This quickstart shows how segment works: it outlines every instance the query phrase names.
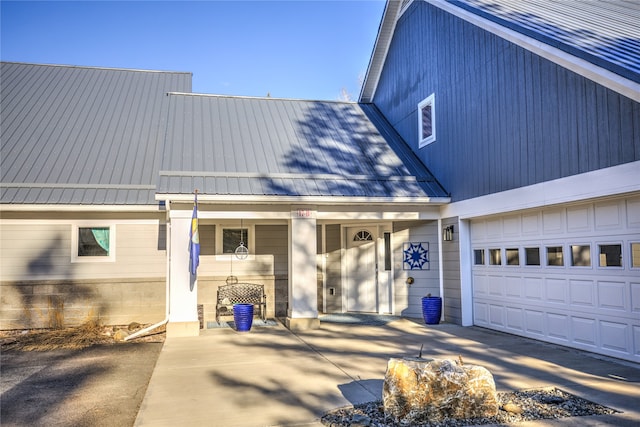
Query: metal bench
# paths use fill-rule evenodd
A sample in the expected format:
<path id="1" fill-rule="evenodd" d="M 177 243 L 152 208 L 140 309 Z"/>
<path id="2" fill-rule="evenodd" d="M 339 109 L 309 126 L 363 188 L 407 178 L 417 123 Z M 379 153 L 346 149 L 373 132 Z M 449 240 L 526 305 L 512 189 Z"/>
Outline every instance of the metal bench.
<path id="1" fill-rule="evenodd" d="M 220 316 L 226 316 L 233 315 L 233 305 L 239 303 L 254 304 L 254 315 L 259 311 L 260 316 L 264 322 L 266 319 L 266 295 L 264 292 L 264 285 L 247 283 L 235 283 L 220 286 L 217 291 L 216 314 L 216 321 L 219 323 Z"/>

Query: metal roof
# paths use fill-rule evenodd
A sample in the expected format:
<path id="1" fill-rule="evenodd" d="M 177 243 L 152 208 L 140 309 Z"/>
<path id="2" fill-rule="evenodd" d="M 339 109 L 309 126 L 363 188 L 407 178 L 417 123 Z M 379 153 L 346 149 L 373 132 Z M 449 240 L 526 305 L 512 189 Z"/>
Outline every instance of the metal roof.
<path id="1" fill-rule="evenodd" d="M 150 71 L 2 62 L 0 66 L 1 129 L 0 170 L 0 203 L 53 204 L 156 204 L 154 196 L 158 168 L 157 151 L 163 139 L 168 102 L 167 91 L 191 91 L 191 73 Z"/>
<path id="2" fill-rule="evenodd" d="M 451 3 L 495 22 L 564 51 L 636 82 L 640 82 L 640 1 L 618 0 L 586 0 L 582 1 L 568 0 L 450 0 Z"/>
<path id="3" fill-rule="evenodd" d="M 265 98 L 254 98 L 170 93 L 169 121 L 162 156 L 158 193 L 176 195 L 191 194 L 197 188 L 202 195 L 223 196 L 357 197 L 389 199 L 400 198 L 416 199 L 448 197 L 446 193 L 372 105 L 363 105 L 352 103 Z"/>
<path id="4" fill-rule="evenodd" d="M 640 1 L 617 0 L 448 0 L 421 0 L 455 14 L 461 10 L 533 39 L 542 44 L 555 48 L 588 62 L 602 69 L 613 73 L 636 84 L 640 82 L 640 6 Z M 369 66 L 359 99 L 363 102 L 372 102 L 376 88 L 393 34 L 396 22 L 407 7 L 404 0 L 400 5 L 398 0 L 387 0 L 387 6 L 384 12 Z M 618 88 L 615 83 L 611 88 Z"/>

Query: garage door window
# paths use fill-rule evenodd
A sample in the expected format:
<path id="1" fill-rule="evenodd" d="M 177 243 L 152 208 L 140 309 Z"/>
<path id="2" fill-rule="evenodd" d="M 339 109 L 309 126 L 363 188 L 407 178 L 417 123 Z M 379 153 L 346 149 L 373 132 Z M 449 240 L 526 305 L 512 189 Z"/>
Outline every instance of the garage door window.
<path id="1" fill-rule="evenodd" d="M 477 265 L 485 265 L 485 256 L 484 249 L 475 249 L 474 252 L 474 264 Z"/>
<path id="2" fill-rule="evenodd" d="M 631 253 L 632 255 L 631 264 L 633 268 L 640 268 L 640 243 L 631 243 Z"/>
<path id="3" fill-rule="evenodd" d="M 489 257 L 490 265 L 501 265 L 501 250 L 499 249 L 489 249 Z"/>
<path id="4" fill-rule="evenodd" d="M 507 248 L 506 251 L 507 265 L 514 266 L 518 266 L 520 265 L 519 256 L 519 249 L 517 248 Z"/>
<path id="5" fill-rule="evenodd" d="M 580 266 L 591 267 L 590 245 L 571 245 L 571 258 L 572 266 Z"/>
<path id="6" fill-rule="evenodd" d="M 536 247 L 531 247 L 529 248 L 525 248 L 525 262 L 527 266 L 540 266 L 540 248 Z"/>
<path id="7" fill-rule="evenodd" d="M 546 247 L 547 253 L 547 266 L 564 266 L 563 255 L 563 247 L 559 246 Z"/>
<path id="8" fill-rule="evenodd" d="M 618 244 L 608 244 L 606 245 L 599 245 L 599 267 L 622 267 L 622 245 Z"/>

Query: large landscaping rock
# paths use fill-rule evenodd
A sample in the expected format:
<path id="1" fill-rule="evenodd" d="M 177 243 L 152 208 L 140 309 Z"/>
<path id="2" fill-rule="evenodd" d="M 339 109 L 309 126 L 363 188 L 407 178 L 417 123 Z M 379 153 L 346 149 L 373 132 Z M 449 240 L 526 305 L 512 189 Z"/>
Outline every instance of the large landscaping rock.
<path id="1" fill-rule="evenodd" d="M 449 359 L 427 359 L 417 358 L 397 359 L 393 358 L 389 360 L 383 387 L 383 402 L 385 414 L 398 422 L 409 422 L 428 419 L 454 418 L 463 419 L 495 416 L 499 408 L 493 375 L 485 367 L 465 364 Z"/>

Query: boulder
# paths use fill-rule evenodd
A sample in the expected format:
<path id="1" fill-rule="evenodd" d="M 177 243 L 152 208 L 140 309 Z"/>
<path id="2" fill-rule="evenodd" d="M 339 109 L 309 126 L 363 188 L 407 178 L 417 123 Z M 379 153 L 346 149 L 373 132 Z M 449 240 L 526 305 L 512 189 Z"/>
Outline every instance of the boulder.
<path id="1" fill-rule="evenodd" d="M 489 417 L 495 416 L 498 412 L 499 408 L 495 384 L 492 374 L 482 366 L 466 364 L 451 359 L 393 358 L 389 360 L 383 386 L 383 403 L 385 415 L 398 422 L 407 423 L 430 419 L 435 420 L 446 418 L 463 419 Z"/>

